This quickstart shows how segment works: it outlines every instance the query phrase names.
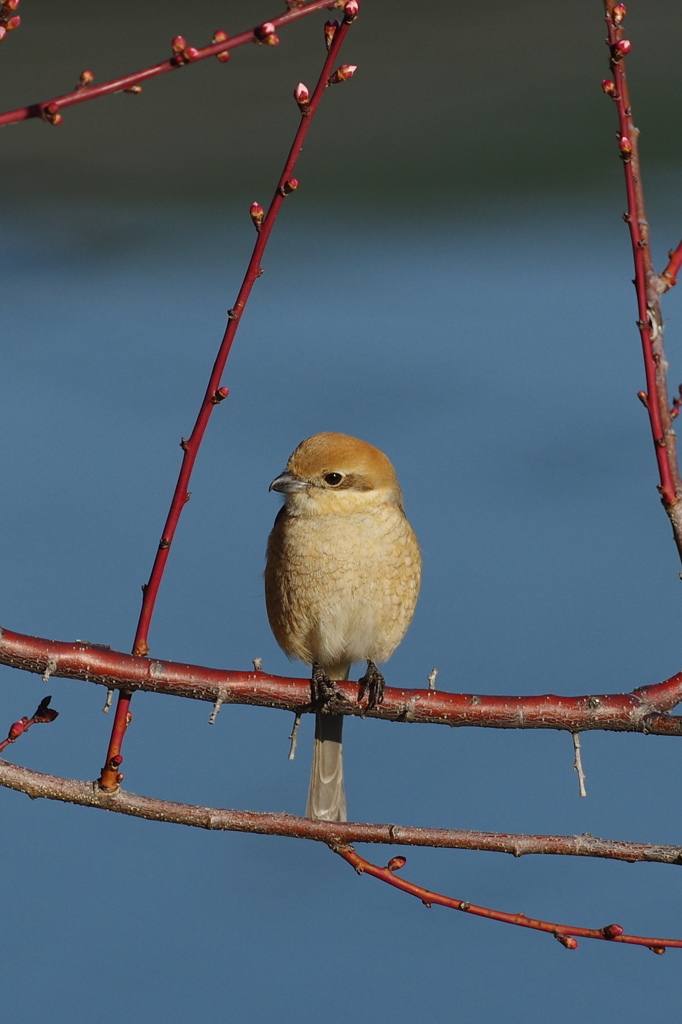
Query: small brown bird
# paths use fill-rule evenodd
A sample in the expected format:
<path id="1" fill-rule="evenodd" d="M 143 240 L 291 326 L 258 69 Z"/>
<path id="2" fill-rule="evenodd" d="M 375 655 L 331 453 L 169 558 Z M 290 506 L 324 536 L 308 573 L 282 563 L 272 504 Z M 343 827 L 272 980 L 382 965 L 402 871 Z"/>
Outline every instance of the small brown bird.
<path id="1" fill-rule="evenodd" d="M 386 661 L 400 643 L 413 616 L 420 586 L 421 558 L 417 540 L 402 508 L 402 495 L 393 466 L 385 454 L 364 441 L 339 433 L 320 433 L 303 441 L 292 454 L 285 470 L 269 487 L 286 495 L 269 538 L 265 574 L 265 592 L 268 618 L 275 638 L 287 655 L 313 665 L 312 700 L 321 705 L 316 724 L 307 817 L 336 821 L 347 820 L 341 749 L 343 716 L 332 712 L 344 698 L 332 680 L 348 680 L 352 663 L 367 660 L 367 674 L 361 679 L 360 700 L 369 691 L 368 708 L 382 701 L 384 680 L 375 663 Z"/>

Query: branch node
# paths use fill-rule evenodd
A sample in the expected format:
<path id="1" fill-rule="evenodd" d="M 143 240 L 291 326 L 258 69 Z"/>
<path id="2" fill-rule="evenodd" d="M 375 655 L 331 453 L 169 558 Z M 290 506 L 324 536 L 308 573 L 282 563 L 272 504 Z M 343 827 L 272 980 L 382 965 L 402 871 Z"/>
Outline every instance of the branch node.
<path id="1" fill-rule="evenodd" d="M 256 27 L 253 31 L 256 43 L 268 45 L 278 45 L 280 41 L 275 31 L 275 25 L 271 22 L 267 22 Z"/>
<path id="2" fill-rule="evenodd" d="M 63 117 L 59 111 L 59 106 L 55 103 L 50 103 L 41 109 L 41 116 L 44 121 L 55 126 L 59 125 L 63 121 Z"/>
<path id="3" fill-rule="evenodd" d="M 228 33 L 222 30 L 216 30 L 213 35 L 212 40 L 213 44 L 221 42 L 225 42 L 229 39 Z M 231 55 L 228 49 L 217 54 L 216 56 L 219 62 L 224 63 L 228 61 Z"/>
<path id="4" fill-rule="evenodd" d="M 279 188 L 279 192 L 284 198 L 300 187 L 298 179 L 294 178 L 290 178 L 284 182 Z"/>
<path id="5" fill-rule="evenodd" d="M 57 668 L 57 660 L 53 657 L 49 657 L 47 660 L 45 670 L 41 680 L 47 684 L 53 672 L 55 672 Z"/>
<path id="6" fill-rule="evenodd" d="M 94 81 L 94 75 L 92 71 L 88 70 L 81 71 L 81 73 L 75 87 L 77 91 L 84 89 Z"/>

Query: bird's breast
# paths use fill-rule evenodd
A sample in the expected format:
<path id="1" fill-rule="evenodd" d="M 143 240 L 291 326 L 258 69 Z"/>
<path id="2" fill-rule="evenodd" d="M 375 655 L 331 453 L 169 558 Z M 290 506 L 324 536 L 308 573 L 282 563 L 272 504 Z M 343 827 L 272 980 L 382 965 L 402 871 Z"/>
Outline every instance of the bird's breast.
<path id="1" fill-rule="evenodd" d="M 421 560 L 416 538 L 400 507 L 387 503 L 376 508 L 339 516 L 334 514 L 300 516 L 280 514 L 270 537 L 265 577 L 268 615 L 275 637 L 288 655 L 305 661 L 318 661 L 322 666 L 370 659 L 381 663 L 389 657 L 402 638 L 413 615 L 420 583 Z"/>

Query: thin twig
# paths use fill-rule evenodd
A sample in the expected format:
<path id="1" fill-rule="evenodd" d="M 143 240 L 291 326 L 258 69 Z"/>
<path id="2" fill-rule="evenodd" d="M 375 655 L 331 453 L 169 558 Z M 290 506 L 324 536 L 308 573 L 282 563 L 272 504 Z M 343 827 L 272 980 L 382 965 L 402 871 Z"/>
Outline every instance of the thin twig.
<path id="1" fill-rule="evenodd" d="M 527 917 L 523 914 L 513 914 L 477 905 L 464 900 L 455 899 L 426 889 L 399 877 L 394 873 L 405 865 L 405 857 L 393 858 L 387 867 L 380 867 L 361 857 L 350 847 L 338 847 L 333 850 L 354 867 L 359 874 L 369 874 L 419 899 L 428 907 L 435 904 L 500 922 L 549 933 L 570 950 L 578 947 L 577 937 L 618 942 L 644 946 L 657 953 L 663 953 L 669 947 L 682 948 L 682 939 L 661 939 L 626 934 L 620 925 L 612 924 L 596 929 L 565 925 Z"/>
<path id="2" fill-rule="evenodd" d="M 289 737 L 290 743 L 290 747 L 288 756 L 288 760 L 293 761 L 295 758 L 295 753 L 297 748 L 298 736 L 301 720 L 301 712 L 296 712 L 292 729 L 292 731 Z"/>
<path id="3" fill-rule="evenodd" d="M 139 92 L 141 84 L 161 75 L 210 58 L 217 57 L 245 44 L 268 42 L 268 35 L 272 36 L 277 30 L 302 17 L 332 7 L 343 7 L 343 0 L 313 0 L 302 3 L 260 25 L 231 37 L 217 41 L 203 48 L 181 47 L 168 59 L 160 63 L 101 84 L 83 84 L 83 75 L 76 89 L 69 93 L 0 114 L 0 126 L 14 123 L 38 117 L 52 124 L 60 124 L 62 119 L 61 111 L 73 105 L 121 92 Z M 272 26 L 273 33 L 264 34 L 262 28 Z"/>
<path id="4" fill-rule="evenodd" d="M 3 751 L 9 744 L 13 743 L 29 729 L 35 724 L 42 723 L 52 723 L 58 716 L 59 712 L 49 707 L 52 697 L 45 696 L 34 713 L 30 718 L 26 716 L 15 722 L 9 727 L 7 738 L 0 742 L 0 751 Z"/>
<path id="5" fill-rule="evenodd" d="M 579 793 L 580 797 L 587 797 L 587 792 L 585 783 L 586 777 L 583 768 L 582 760 L 580 734 L 579 732 L 573 732 L 572 737 L 574 752 L 574 760 L 573 769 L 577 772 L 579 781 Z"/>
<path id="6" fill-rule="evenodd" d="M 635 125 L 626 73 L 626 56 L 632 49 L 631 41 L 623 37 L 623 23 L 626 13 L 625 5 L 614 0 L 605 0 L 605 17 L 608 33 L 607 42 L 613 79 L 602 82 L 602 88 L 614 101 L 618 117 L 618 145 L 624 171 L 627 199 L 626 221 L 629 229 L 633 254 L 638 315 L 637 322 L 641 338 L 646 380 L 645 406 L 648 413 L 660 479 L 659 490 L 663 504 L 671 521 L 678 553 L 682 559 L 682 486 L 677 458 L 676 439 L 672 426 L 667 384 L 667 365 L 663 344 L 663 319 L 660 307 L 661 282 L 653 267 L 651 254 L 648 223 L 646 215 L 638 146 L 639 131 Z"/>
<path id="7" fill-rule="evenodd" d="M 189 485 L 192 472 L 204 435 L 213 411 L 228 394 L 227 388 L 221 386 L 221 379 L 244 311 L 255 283 L 261 273 L 261 260 L 284 199 L 299 186 L 293 175 L 305 140 L 323 95 L 330 82 L 332 72 L 347 32 L 357 13 L 357 3 L 335 30 L 316 87 L 303 108 L 298 100 L 300 120 L 295 136 L 268 210 L 265 215 L 258 204 L 252 205 L 251 214 L 257 229 L 257 237 L 237 299 L 228 314 L 227 324 L 191 435 L 182 441 L 183 456 L 177 481 L 166 520 L 148 581 L 143 588 L 143 599 L 133 645 L 133 655 L 146 656 L 149 650 L 148 637 L 155 605 L 171 547 L 182 511 L 190 496 Z M 100 786 L 111 791 L 118 785 L 122 743 L 131 718 L 130 709 L 131 691 L 121 690 L 114 718 L 106 759 L 100 775 Z"/>
<path id="8" fill-rule="evenodd" d="M 215 702 L 208 721 L 210 725 L 214 725 L 223 703 L 222 699 L 218 698 Z"/>

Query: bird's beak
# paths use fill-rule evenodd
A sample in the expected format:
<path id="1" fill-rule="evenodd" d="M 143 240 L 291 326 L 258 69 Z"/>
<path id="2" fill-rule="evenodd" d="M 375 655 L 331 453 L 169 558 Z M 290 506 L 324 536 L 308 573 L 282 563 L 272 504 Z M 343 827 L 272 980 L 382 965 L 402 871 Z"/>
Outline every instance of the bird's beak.
<path id="1" fill-rule="evenodd" d="M 287 494 L 301 491 L 307 489 L 307 482 L 302 479 L 292 472 L 287 470 L 272 481 L 269 487 L 270 492 L 273 490 Z"/>

